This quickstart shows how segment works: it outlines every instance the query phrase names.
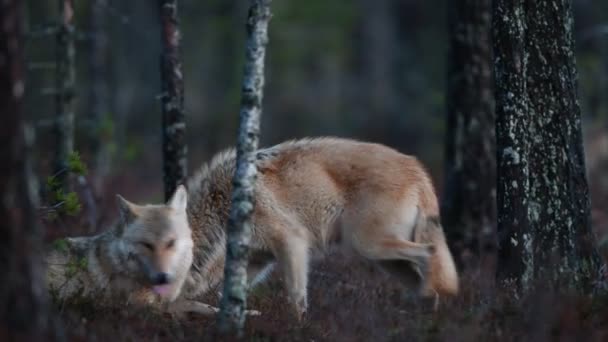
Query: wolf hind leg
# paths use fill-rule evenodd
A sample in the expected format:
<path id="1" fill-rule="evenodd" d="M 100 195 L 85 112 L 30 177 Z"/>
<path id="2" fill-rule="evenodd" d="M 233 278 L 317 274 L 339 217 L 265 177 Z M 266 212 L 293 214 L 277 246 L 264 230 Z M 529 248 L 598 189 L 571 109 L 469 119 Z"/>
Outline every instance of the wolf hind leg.
<path id="1" fill-rule="evenodd" d="M 373 239 L 374 238 L 358 239 L 353 241 L 354 248 L 363 256 L 369 259 L 377 261 L 403 260 L 411 262 L 422 278 L 426 278 L 429 265 L 430 259 L 435 251 L 435 248 L 433 244 L 418 243 L 396 237 L 387 238 Z M 359 241 L 364 241 L 364 243 L 359 243 Z"/>

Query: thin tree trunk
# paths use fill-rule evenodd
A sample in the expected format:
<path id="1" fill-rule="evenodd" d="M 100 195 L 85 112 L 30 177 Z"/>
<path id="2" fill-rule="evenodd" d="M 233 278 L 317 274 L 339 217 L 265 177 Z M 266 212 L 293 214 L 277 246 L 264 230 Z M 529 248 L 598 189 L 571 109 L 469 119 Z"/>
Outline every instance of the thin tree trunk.
<path id="1" fill-rule="evenodd" d="M 3 274 L 3 279 L 0 283 L 0 340 L 38 341 L 43 339 L 47 323 L 43 265 L 40 253 L 42 249 L 42 234 L 36 220 L 36 188 L 29 163 L 28 146 L 31 142 L 31 134 L 25 134 L 22 118 L 22 106 L 24 87 L 22 44 L 22 2 L 17 0 L 2 2 L 0 6 L 0 58 L 3 62 L 0 66 L 0 110 L 3 114 L 3 123 L 0 127 L 0 153 L 3 157 L 4 166 L 0 170 L 0 236 L 0 264 Z"/>
<path id="2" fill-rule="evenodd" d="M 572 12 L 569 1 L 563 0 L 533 2 L 497 0 L 494 11 L 496 76 L 497 80 L 496 97 L 497 101 L 498 221 L 501 238 L 501 264 L 506 276 L 514 278 L 525 288 L 542 276 L 551 280 L 568 279 L 573 281 L 588 280 L 596 276 L 598 261 L 590 226 L 590 207 L 583 153 L 580 110 L 577 98 L 577 76 L 573 50 L 572 23 Z"/>
<path id="3" fill-rule="evenodd" d="M 255 206 L 254 192 L 257 170 L 255 163 L 255 154 L 258 146 L 259 128 L 262 105 L 264 78 L 264 66 L 265 50 L 268 40 L 268 23 L 270 19 L 270 0 L 252 0 L 247 21 L 246 59 L 244 69 L 239 128 L 237 144 L 237 153 L 236 170 L 233 181 L 232 204 L 228 224 L 227 251 L 225 267 L 224 289 L 219 316 L 219 326 L 220 332 L 242 336 L 245 319 L 246 298 L 247 290 L 247 269 L 248 261 L 247 257 L 251 235 L 251 218 Z"/>
<path id="4" fill-rule="evenodd" d="M 91 139 L 92 167 L 95 178 L 93 182 L 95 189 L 98 193 L 101 189 L 103 180 L 109 171 L 111 162 L 110 151 L 108 147 L 112 137 L 112 125 L 110 121 L 108 108 L 107 63 L 107 38 L 105 26 L 105 14 L 103 6 L 107 0 L 90 0 L 89 5 L 90 29 L 90 49 L 89 53 L 90 81 L 91 84 L 89 98 L 89 102 L 91 119 Z"/>
<path id="5" fill-rule="evenodd" d="M 180 34 L 178 22 L 178 5 L 177 0 L 160 0 L 161 42 L 162 40 L 161 69 L 163 146 L 163 166 L 165 199 L 167 200 L 171 197 L 177 186 L 185 182 L 187 175 L 187 149 L 185 132 L 186 128 L 184 110 L 184 91 L 182 65 L 180 58 Z"/>
<path id="6" fill-rule="evenodd" d="M 595 118 L 601 120 L 605 129 L 608 129 L 608 96 L 604 96 L 608 94 L 608 33 L 602 37 L 605 37 L 600 43 L 600 67 L 599 84 L 597 89 L 599 100 L 598 110 L 594 113 Z M 604 114 L 601 116 L 597 114 L 603 113 Z"/>
<path id="7" fill-rule="evenodd" d="M 69 189 L 68 164 L 68 159 L 74 148 L 74 106 L 73 101 L 75 93 L 75 58 L 74 35 L 73 17 L 74 13 L 73 0 L 60 0 L 60 19 L 57 36 L 57 44 L 56 61 L 57 65 L 56 86 L 56 113 L 57 117 L 55 126 L 56 144 L 55 169 L 57 179 L 66 193 Z"/>
<path id="8" fill-rule="evenodd" d="M 456 257 L 462 263 L 464 256 L 471 253 L 483 258 L 496 252 L 496 194 L 495 124 L 492 67 L 491 24 L 491 0 L 456 0 L 449 3 L 449 16 L 448 95 L 447 132 L 445 160 L 445 188 L 442 206 L 443 221 Z"/>

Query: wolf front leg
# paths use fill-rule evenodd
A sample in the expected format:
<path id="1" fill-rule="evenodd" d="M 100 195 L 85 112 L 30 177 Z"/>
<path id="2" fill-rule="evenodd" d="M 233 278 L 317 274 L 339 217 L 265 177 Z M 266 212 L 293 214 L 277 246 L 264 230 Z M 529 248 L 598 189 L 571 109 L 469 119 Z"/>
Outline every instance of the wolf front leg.
<path id="1" fill-rule="evenodd" d="M 304 238 L 296 237 L 288 237 L 283 241 L 283 245 L 278 250 L 278 259 L 281 265 L 284 274 L 285 284 L 288 293 L 289 299 L 298 321 L 303 321 L 307 310 L 307 290 L 309 259 L 309 244 Z"/>

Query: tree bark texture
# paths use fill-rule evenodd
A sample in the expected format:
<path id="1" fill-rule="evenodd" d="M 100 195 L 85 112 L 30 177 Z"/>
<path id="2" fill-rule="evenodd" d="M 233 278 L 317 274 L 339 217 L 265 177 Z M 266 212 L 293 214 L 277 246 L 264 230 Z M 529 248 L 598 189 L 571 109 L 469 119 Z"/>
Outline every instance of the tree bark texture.
<path id="1" fill-rule="evenodd" d="M 246 54 L 243 79 L 239 129 L 237 140 L 237 159 L 236 170 L 233 180 L 232 204 L 228 224 L 227 249 L 225 268 L 224 289 L 219 316 L 219 327 L 221 332 L 242 336 L 245 318 L 247 287 L 247 272 L 249 243 L 251 238 L 251 220 L 255 204 L 254 192 L 257 170 L 255 163 L 255 155 L 258 145 L 259 129 L 262 106 L 264 79 L 264 67 L 265 51 L 268 40 L 268 23 L 270 19 L 270 0 L 252 0 L 247 22 Z"/>
<path id="2" fill-rule="evenodd" d="M 497 113 L 496 135 L 497 139 L 498 181 L 497 187 L 498 223 L 501 246 L 500 261 L 504 276 L 515 279 L 525 288 L 542 276 L 552 280 L 567 278 L 573 281 L 586 280 L 596 275 L 598 260 L 591 231 L 589 195 L 583 153 L 580 109 L 577 98 L 577 75 L 574 54 L 572 9 L 568 0 L 536 1 L 513 1 L 497 0 L 494 9 L 494 41 Z"/>
<path id="3" fill-rule="evenodd" d="M 55 126 L 56 146 L 55 167 L 56 177 L 66 193 L 69 189 L 68 157 L 73 152 L 74 144 L 74 108 L 75 86 L 75 58 L 74 35 L 73 17 L 74 13 L 73 0 L 59 0 L 60 8 L 60 19 L 57 32 L 56 73 L 56 119 Z"/>
<path id="4" fill-rule="evenodd" d="M 3 279 L 0 283 L 0 340 L 5 341 L 17 340 L 22 341 L 41 341 L 46 330 L 46 303 L 43 265 L 40 253 L 42 249 L 42 234 L 36 220 L 36 187 L 29 163 L 27 147 L 32 134 L 25 134 L 22 118 L 22 104 L 24 92 L 22 17 L 22 2 L 18 0 L 7 0 L 0 3 L 0 82 L 0 111 L 3 115 L 3 123 L 0 127 L 0 153 L 3 157 L 4 166 L 0 168 L 0 252 L 0 264 L 3 274 Z"/>
<path id="5" fill-rule="evenodd" d="M 184 184 L 187 176 L 187 149 L 185 132 L 186 128 L 184 110 L 184 91 L 183 76 L 180 52 L 180 33 L 178 19 L 178 0 L 160 0 L 161 39 L 162 43 L 161 64 L 162 110 L 163 144 L 163 171 L 165 199 L 169 199 L 179 184 Z"/>
<path id="6" fill-rule="evenodd" d="M 491 0 L 456 0 L 449 3 L 449 29 L 447 134 L 445 159 L 445 188 L 442 205 L 443 222 L 456 256 L 462 262 L 463 256 L 472 253 L 477 256 L 496 253 L 496 182 L 495 129 L 491 33 Z"/>
<path id="7" fill-rule="evenodd" d="M 103 178 L 109 173 L 111 160 L 110 151 L 108 147 L 113 135 L 108 108 L 108 80 L 107 76 L 108 72 L 107 67 L 107 38 L 105 24 L 105 14 L 103 6 L 106 0 L 90 0 L 89 5 L 90 29 L 89 54 L 90 82 L 89 105 L 89 109 L 91 117 L 91 141 L 92 167 L 95 177 L 94 184 L 97 191 L 101 191 L 101 185 Z"/>

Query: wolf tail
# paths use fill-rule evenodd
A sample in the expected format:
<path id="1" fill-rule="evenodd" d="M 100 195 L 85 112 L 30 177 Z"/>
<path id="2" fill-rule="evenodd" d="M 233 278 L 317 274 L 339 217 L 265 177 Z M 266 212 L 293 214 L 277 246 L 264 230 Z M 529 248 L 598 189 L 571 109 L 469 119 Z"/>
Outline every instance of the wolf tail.
<path id="1" fill-rule="evenodd" d="M 434 293 L 441 295 L 448 295 L 455 296 L 459 291 L 459 279 L 453 258 L 447 244 L 444 232 L 440 222 L 439 217 L 427 217 L 419 211 L 416 224 L 414 230 L 414 242 L 423 243 L 432 243 L 435 247 L 435 251 L 431 258 L 428 275 L 427 288 L 423 289 L 423 295 L 434 295 Z"/>

